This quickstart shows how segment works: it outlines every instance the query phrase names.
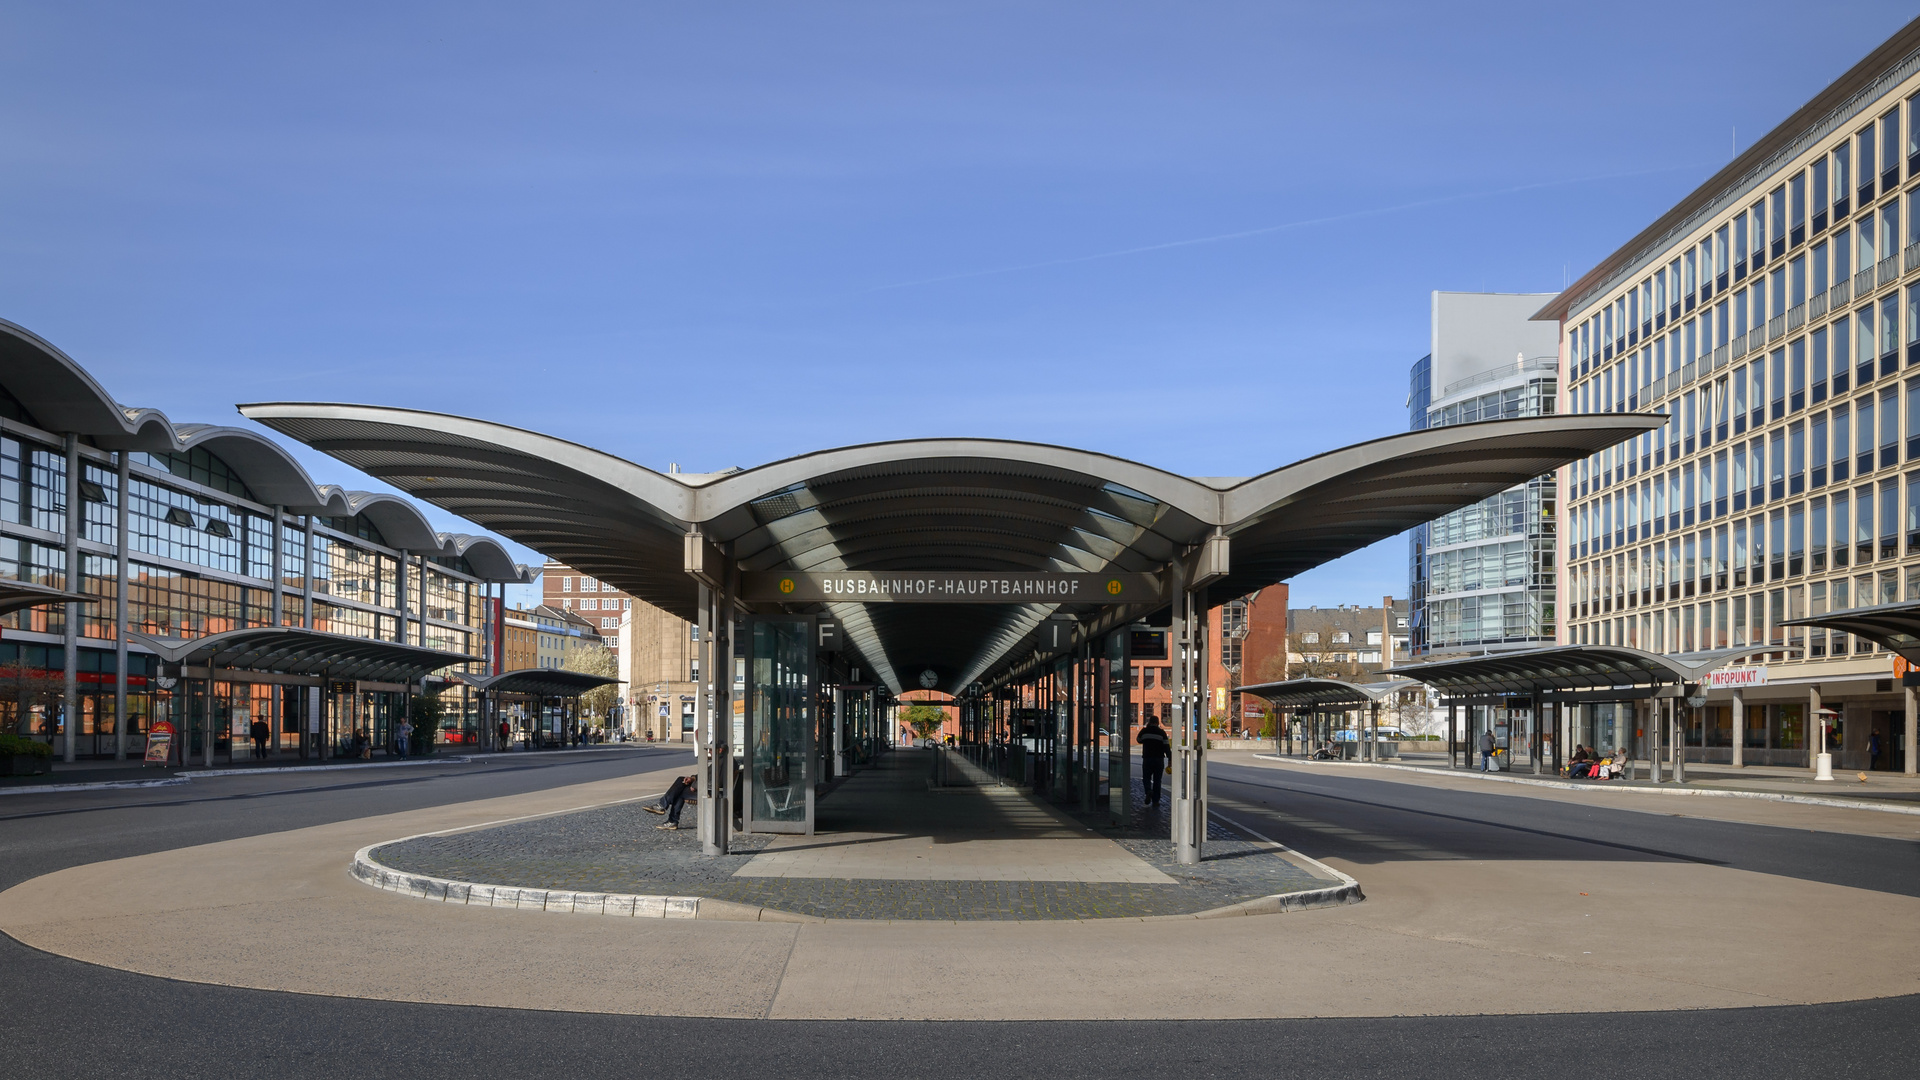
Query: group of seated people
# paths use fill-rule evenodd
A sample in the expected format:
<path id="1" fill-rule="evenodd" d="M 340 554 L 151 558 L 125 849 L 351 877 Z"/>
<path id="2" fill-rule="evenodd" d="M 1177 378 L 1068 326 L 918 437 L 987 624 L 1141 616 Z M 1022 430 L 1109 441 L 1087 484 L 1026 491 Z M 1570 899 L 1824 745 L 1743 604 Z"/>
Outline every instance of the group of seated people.
<path id="1" fill-rule="evenodd" d="M 1612 757 L 1601 757 L 1595 749 L 1577 743 L 1575 749 L 1563 772 L 1568 778 L 1611 779 L 1625 775 L 1627 756 L 1625 748 L 1618 749 Z"/>

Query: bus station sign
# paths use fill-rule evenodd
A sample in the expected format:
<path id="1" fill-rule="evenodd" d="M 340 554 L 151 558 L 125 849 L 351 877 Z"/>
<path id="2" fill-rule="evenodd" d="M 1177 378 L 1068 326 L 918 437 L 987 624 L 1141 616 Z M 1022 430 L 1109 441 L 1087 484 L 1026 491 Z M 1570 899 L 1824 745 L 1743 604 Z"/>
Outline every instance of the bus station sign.
<path id="1" fill-rule="evenodd" d="M 1030 603 L 1119 605 L 1156 602 L 1162 598 L 1158 575 L 1131 573 L 1027 572 L 997 573 L 928 571 L 890 572 L 838 571 L 834 572 L 749 572 L 741 575 L 741 599 L 757 603 L 811 603 L 824 602 L 948 604 L 961 603 L 1015 604 Z"/>

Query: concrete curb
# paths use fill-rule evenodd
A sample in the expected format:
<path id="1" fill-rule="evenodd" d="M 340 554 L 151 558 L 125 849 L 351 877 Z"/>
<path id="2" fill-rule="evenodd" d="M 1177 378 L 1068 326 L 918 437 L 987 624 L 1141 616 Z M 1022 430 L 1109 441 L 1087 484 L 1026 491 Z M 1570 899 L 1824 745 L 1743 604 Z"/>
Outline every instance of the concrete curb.
<path id="1" fill-rule="evenodd" d="M 1158 916 L 1154 920 L 1189 919 L 1207 919 L 1269 914 L 1361 903 L 1365 898 L 1357 879 L 1215 811 L 1210 811 L 1210 816 L 1261 841 L 1271 844 L 1291 860 L 1297 860 L 1334 878 L 1340 884 L 1320 889 L 1270 895 L 1188 915 Z"/>
<path id="2" fill-rule="evenodd" d="M 700 919 L 727 921 L 802 923 L 849 922 L 919 922 L 923 920 L 836 920 L 713 898 L 550 890 L 461 881 L 398 871 L 379 862 L 372 853 L 379 848 L 417 838 L 466 832 L 521 821 L 660 797 L 655 794 L 408 836 L 367 845 L 356 852 L 349 869 L 350 875 L 368 886 L 411 897 L 474 906 L 627 917 Z M 1365 898 L 1356 879 L 1215 812 L 1217 819 L 1334 878 L 1340 884 L 1320 889 L 1270 895 L 1190 914 L 1073 921 L 1086 922 L 1191 920 L 1278 913 L 1363 902 Z M 969 920 L 995 923 L 1031 920 Z"/>
<path id="3" fill-rule="evenodd" d="M 1920 806 L 1901 806 L 1783 793 L 1756 792 L 1676 787 L 1648 788 L 1574 784 L 1553 780 L 1505 776 L 1469 770 L 1443 771 L 1424 767 L 1367 762 L 1312 761 L 1271 754 L 1254 754 L 1253 757 L 1285 763 L 1318 766 L 1351 767 L 1396 770 L 1428 775 L 1466 777 L 1478 780 L 1549 788 L 1562 791 L 1751 799 L 1916 816 L 1920 816 Z"/>
<path id="4" fill-rule="evenodd" d="M 378 862 L 371 854 L 375 849 L 401 840 L 366 846 L 356 852 L 349 871 L 353 877 L 375 888 L 416 898 L 470 906 L 623 917 L 796 923 L 825 921 L 814 917 L 704 897 L 630 894 L 541 889 L 467 882 L 396 871 Z"/>

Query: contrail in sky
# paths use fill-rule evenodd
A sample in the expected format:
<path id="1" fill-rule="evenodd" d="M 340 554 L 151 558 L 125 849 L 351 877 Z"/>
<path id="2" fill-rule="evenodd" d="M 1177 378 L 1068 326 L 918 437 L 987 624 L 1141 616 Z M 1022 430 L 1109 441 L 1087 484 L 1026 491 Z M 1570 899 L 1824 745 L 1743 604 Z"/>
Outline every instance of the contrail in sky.
<path id="1" fill-rule="evenodd" d="M 1166 242 L 1105 252 L 961 273 L 876 286 L 863 291 L 871 293 L 1110 259 L 1165 250 L 1237 240 L 1316 225 L 1340 222 L 1469 200 L 1553 187 L 1644 176 L 1696 168 L 1695 164 L 1540 182 L 1484 191 L 1472 192 L 1289 222 L 1248 230 Z"/>

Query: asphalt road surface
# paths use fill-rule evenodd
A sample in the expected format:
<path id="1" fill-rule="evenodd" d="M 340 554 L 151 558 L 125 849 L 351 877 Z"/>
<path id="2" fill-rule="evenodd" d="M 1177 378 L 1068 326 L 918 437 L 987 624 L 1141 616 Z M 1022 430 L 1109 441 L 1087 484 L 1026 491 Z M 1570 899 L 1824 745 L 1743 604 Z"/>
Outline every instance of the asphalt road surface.
<path id="1" fill-rule="evenodd" d="M 746 1077 L 1279 1077 L 1909 1077 L 1919 1072 L 1910 1043 L 1920 998 L 1744 1010 L 1576 1015 L 1152 1023 L 1044 1022 L 1008 1023 L 790 1022 L 608 1016 L 351 1000 L 181 983 L 75 962 L 0 939 L 0 1011 L 8 1036 L 0 1057 L 0 1078 L 459 1077 L 741 1076 Z M 1309 853 L 1361 863 L 1426 851 L 1447 857 L 1685 859 L 1920 896 L 1920 857 L 1911 844 L 1428 789 L 1345 775 L 1214 766 L 1215 791 L 1243 806 L 1232 813 Z M 351 818 L 652 771 L 689 759 L 663 747 L 560 755 L 507 755 L 484 764 L 213 779 L 181 787 L 0 797 L 0 889 L 66 866 Z M 1151 994 L 1152 986 L 1090 985 L 1087 994 Z M 1285 994 L 1285 972 L 1275 972 L 1275 993 Z"/>

